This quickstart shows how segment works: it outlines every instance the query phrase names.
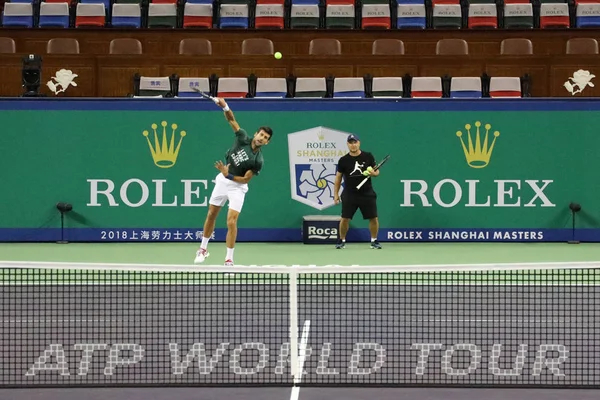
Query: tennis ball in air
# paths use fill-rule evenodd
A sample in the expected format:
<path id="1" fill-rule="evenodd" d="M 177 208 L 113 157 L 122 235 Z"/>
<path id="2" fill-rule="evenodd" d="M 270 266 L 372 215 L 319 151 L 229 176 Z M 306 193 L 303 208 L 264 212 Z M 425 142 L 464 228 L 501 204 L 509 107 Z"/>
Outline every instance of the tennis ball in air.
<path id="1" fill-rule="evenodd" d="M 276 59 L 280 59 L 282 58 L 282 54 L 280 52 L 276 52 L 274 55 L 274 56 Z"/>

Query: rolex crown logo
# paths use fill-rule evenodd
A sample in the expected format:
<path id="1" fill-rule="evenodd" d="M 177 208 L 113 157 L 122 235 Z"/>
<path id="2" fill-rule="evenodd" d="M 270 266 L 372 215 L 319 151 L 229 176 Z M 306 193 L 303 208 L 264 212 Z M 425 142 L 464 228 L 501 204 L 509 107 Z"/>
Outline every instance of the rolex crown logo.
<path id="1" fill-rule="evenodd" d="M 320 130 L 317 134 L 319 140 L 322 141 L 325 139 L 325 133 L 321 131 Z"/>
<path id="2" fill-rule="evenodd" d="M 488 148 L 489 138 L 489 134 L 491 127 L 490 123 L 485 125 L 485 136 L 482 145 L 481 140 L 481 136 L 480 132 L 481 122 L 477 121 L 475 124 L 476 129 L 475 140 L 475 144 L 473 144 L 473 139 L 471 133 L 471 125 L 466 123 L 465 127 L 468 138 L 468 148 L 465 144 L 463 137 L 463 133 L 457 130 L 456 134 L 460 139 L 466 160 L 469 166 L 473 168 L 483 168 L 488 165 L 492 154 L 496 139 L 500 134 L 499 130 L 493 133 L 494 138 Z"/>
<path id="3" fill-rule="evenodd" d="M 167 131 L 167 122 L 163 120 L 161 124 L 162 128 L 162 137 L 159 141 L 159 135 L 157 132 L 158 125 L 154 122 L 151 126 L 154 132 L 154 146 L 153 146 L 149 137 L 148 138 L 149 132 L 145 129 L 142 134 L 146 137 L 155 165 L 161 168 L 170 168 L 175 165 L 183 138 L 187 135 L 185 131 L 181 131 L 179 135 L 179 140 L 175 148 L 175 133 L 177 128 L 177 124 L 171 124 L 172 131 L 169 142 Z"/>

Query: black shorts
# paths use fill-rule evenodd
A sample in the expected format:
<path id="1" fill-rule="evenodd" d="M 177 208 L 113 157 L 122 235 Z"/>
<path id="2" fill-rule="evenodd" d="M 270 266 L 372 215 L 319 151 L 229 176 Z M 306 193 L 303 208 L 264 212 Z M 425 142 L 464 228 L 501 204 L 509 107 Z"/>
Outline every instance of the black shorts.
<path id="1" fill-rule="evenodd" d="M 364 219 L 370 219 L 378 217 L 377 210 L 377 197 L 375 194 L 371 195 L 343 194 L 341 199 L 342 201 L 342 218 L 352 219 L 357 210 L 359 208 Z"/>

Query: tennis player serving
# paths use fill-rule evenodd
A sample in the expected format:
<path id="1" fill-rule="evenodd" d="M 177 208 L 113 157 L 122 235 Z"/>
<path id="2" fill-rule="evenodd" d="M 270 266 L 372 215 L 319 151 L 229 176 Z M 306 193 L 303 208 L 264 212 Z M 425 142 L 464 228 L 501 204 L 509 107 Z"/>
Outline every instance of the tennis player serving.
<path id="1" fill-rule="evenodd" d="M 334 185 L 334 201 L 337 205 L 340 201 L 339 192 L 343 178 L 345 185 L 341 198 L 342 204 L 342 211 L 339 229 L 339 239 L 335 249 L 345 249 L 346 236 L 349 229 L 349 222 L 359 208 L 364 219 L 368 219 L 371 238 L 370 247 L 377 250 L 382 248 L 377 238 L 379 226 L 376 200 L 377 196 L 371 183 L 372 179 L 368 179 L 365 183 L 361 184 L 365 176 L 374 177 L 379 176 L 379 170 L 376 166 L 373 154 L 360 150 L 360 138 L 356 135 L 350 134 L 347 139 L 349 153 L 341 157 L 338 162 L 336 177 Z"/>
<path id="2" fill-rule="evenodd" d="M 216 219 L 222 207 L 229 201 L 229 207 L 227 217 L 227 229 L 226 243 L 227 249 L 224 266 L 234 266 L 234 249 L 237 236 L 237 223 L 248 188 L 248 184 L 252 177 L 259 174 L 263 167 L 264 161 L 262 153 L 262 146 L 267 145 L 273 134 L 271 128 L 264 126 L 259 128 L 252 138 L 240 127 L 227 103 L 221 98 L 215 98 L 215 103 L 223 109 L 225 117 L 235 133 L 235 140 L 232 146 L 225 154 L 225 163 L 217 160 L 213 166 L 220 171 L 215 180 L 215 186 L 211 194 L 208 212 L 204 225 L 202 242 L 194 260 L 196 264 L 202 263 L 209 255 L 207 248 L 209 240 L 214 231 Z"/>

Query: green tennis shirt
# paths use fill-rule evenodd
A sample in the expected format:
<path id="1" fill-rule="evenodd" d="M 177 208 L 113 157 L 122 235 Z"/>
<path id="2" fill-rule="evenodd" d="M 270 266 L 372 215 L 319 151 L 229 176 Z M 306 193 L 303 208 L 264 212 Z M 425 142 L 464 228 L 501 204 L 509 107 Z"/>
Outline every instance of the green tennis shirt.
<path id="1" fill-rule="evenodd" d="M 235 133 L 236 137 L 233 146 L 225 153 L 226 164 L 230 164 L 229 172 L 235 176 L 244 176 L 248 170 L 253 170 L 254 175 L 258 175 L 263 167 L 264 161 L 260 147 L 256 152 L 253 151 L 251 146 L 252 138 L 249 137 L 244 129 L 240 129 Z"/>

